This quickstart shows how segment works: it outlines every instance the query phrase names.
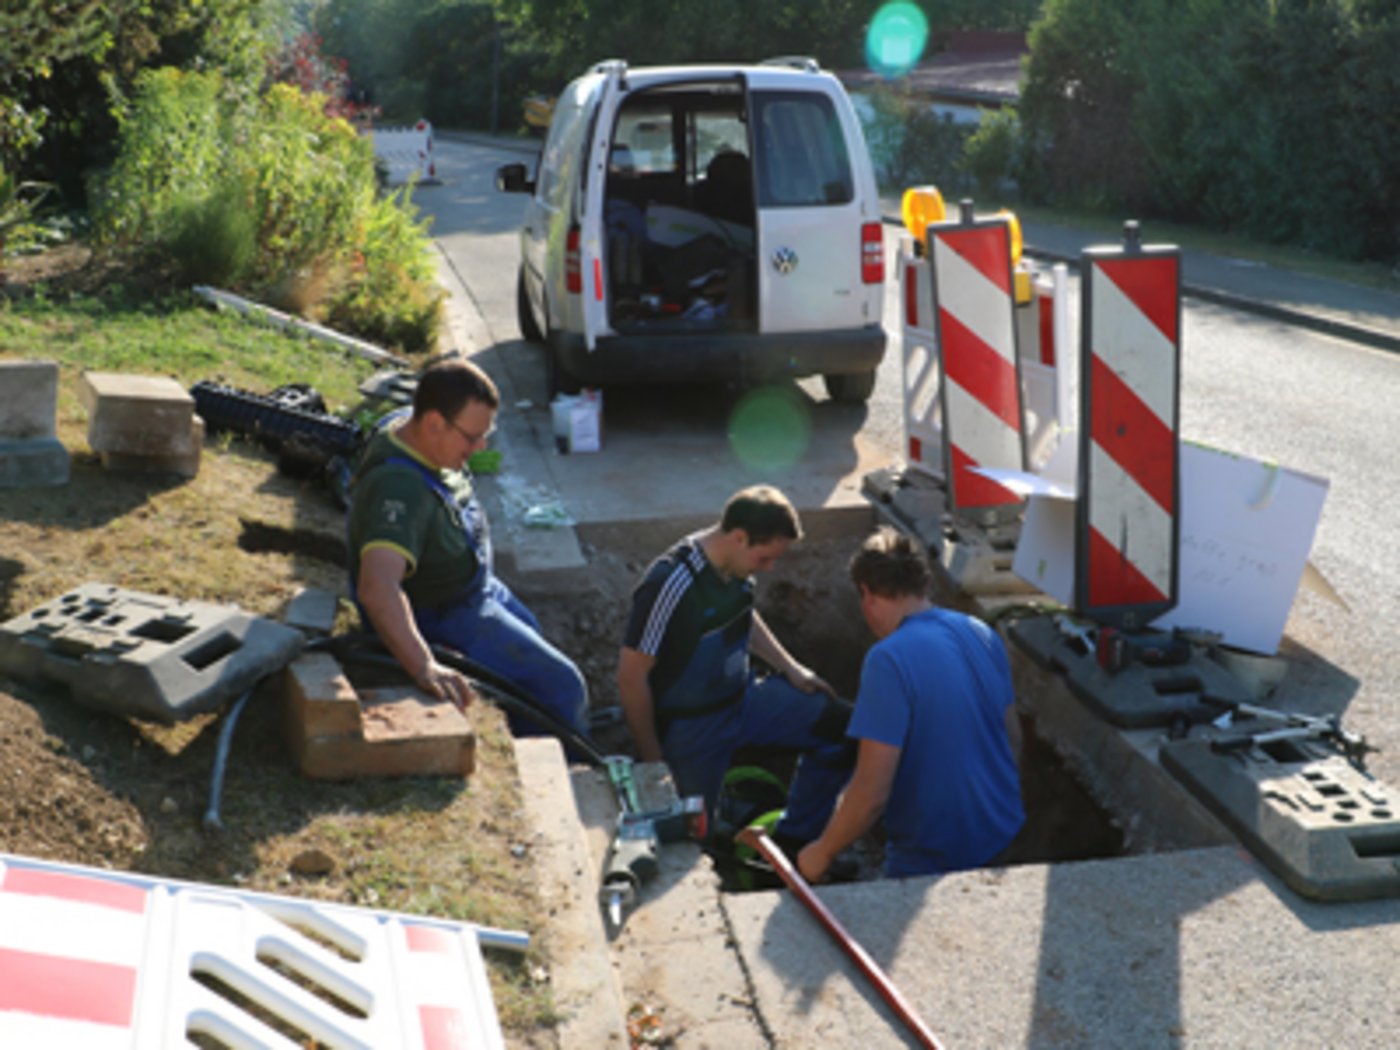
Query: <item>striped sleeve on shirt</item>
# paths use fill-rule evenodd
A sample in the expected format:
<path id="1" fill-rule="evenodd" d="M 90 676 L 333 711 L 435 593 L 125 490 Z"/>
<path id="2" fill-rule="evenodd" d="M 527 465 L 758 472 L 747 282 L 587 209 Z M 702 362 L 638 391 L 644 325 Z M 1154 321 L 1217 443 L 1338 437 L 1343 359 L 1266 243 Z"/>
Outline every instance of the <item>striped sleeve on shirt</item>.
<path id="1" fill-rule="evenodd" d="M 692 584 L 696 575 L 706 564 L 704 554 L 697 546 L 684 552 L 684 560 L 678 561 L 663 581 L 645 622 L 637 647 L 638 651 L 650 656 L 656 656 L 659 652 L 672 616 Z"/>

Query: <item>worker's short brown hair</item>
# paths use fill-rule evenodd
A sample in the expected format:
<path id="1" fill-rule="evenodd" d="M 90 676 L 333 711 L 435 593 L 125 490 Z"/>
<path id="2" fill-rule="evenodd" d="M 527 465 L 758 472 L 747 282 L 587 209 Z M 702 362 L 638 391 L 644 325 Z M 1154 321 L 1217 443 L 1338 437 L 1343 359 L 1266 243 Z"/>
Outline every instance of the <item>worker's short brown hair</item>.
<path id="1" fill-rule="evenodd" d="M 932 581 L 932 573 L 922 547 L 907 535 L 886 525 L 866 539 L 849 563 L 850 578 L 858 587 L 862 585 L 872 593 L 885 598 L 898 598 L 908 596 L 928 596 Z"/>
<path id="2" fill-rule="evenodd" d="M 414 396 L 413 417 L 420 420 L 428 411 L 436 411 L 450 422 L 461 412 L 468 402 L 475 401 L 483 403 L 492 409 L 498 409 L 500 401 L 499 392 L 490 377 L 478 366 L 464 359 L 454 358 L 432 365 L 420 374 Z"/>
<path id="3" fill-rule="evenodd" d="M 750 545 L 761 545 L 780 538 L 796 541 L 803 535 L 798 513 L 784 494 L 775 487 L 768 485 L 756 485 L 744 489 L 734 494 L 725 505 L 720 522 L 721 531 L 726 532 L 741 528 L 747 535 Z"/>

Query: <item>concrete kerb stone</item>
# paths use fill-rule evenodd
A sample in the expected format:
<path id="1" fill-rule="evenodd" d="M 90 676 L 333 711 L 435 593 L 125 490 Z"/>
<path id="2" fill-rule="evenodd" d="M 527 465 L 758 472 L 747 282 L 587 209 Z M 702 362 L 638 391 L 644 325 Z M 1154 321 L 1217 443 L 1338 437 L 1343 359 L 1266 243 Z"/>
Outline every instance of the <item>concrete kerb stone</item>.
<path id="1" fill-rule="evenodd" d="M 59 371 L 56 361 L 16 361 L 0 363 L 0 487 L 38 487 L 63 485 L 69 480 L 71 465 L 68 451 L 56 438 L 56 412 Z"/>
<path id="2" fill-rule="evenodd" d="M 59 370 L 55 361 L 0 361 L 0 438 L 20 441 L 55 437 L 56 432 L 56 411 Z"/>
<path id="3" fill-rule="evenodd" d="M 557 1029 L 561 1050 L 594 1050 L 629 1047 L 621 985 L 610 954 L 597 894 L 599 869 L 583 830 L 561 745 L 552 738 L 521 738 L 514 741 L 530 838 L 529 843 L 546 917 L 539 939 L 549 958 L 555 1005 L 563 1017 Z"/>
<path id="4" fill-rule="evenodd" d="M 678 841 L 659 845 L 657 877 L 641 886 L 636 905 L 626 913 L 620 929 L 611 932 L 611 954 L 629 1004 L 655 1016 L 664 1033 L 685 1033 L 683 1045 L 724 1046 L 728 1050 L 766 1050 L 770 1045 L 753 1007 L 752 990 L 736 953 L 722 901 L 718 876 L 696 842 Z M 581 894 L 598 909 L 599 876 L 613 836 L 618 809 L 614 791 L 603 771 L 576 767 L 571 776 L 578 811 L 593 862 L 588 879 L 580 884 Z M 649 776 L 666 770 L 659 762 L 635 766 L 644 808 L 651 806 L 644 787 Z"/>

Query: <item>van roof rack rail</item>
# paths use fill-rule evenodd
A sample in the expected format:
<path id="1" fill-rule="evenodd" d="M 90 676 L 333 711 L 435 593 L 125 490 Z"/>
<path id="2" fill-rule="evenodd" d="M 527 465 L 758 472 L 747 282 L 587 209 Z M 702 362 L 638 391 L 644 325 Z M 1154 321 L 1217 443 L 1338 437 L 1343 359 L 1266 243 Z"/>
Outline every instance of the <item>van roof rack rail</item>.
<path id="1" fill-rule="evenodd" d="M 820 72 L 821 67 L 816 58 L 810 56 L 792 55 L 780 55 L 761 60 L 760 65 L 767 66 L 785 66 L 813 73 Z"/>
<path id="2" fill-rule="evenodd" d="M 600 61 L 595 64 L 593 68 L 593 72 L 600 73 L 607 73 L 615 71 L 625 73 L 628 67 L 627 59 L 614 58 Z"/>

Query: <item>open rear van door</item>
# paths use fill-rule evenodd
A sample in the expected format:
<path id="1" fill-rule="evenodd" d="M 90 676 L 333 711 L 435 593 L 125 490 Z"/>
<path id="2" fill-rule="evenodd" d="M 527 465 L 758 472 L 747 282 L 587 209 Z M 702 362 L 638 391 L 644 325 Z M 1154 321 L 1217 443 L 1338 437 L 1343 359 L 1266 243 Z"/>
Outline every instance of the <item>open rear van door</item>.
<path id="1" fill-rule="evenodd" d="M 604 210 L 604 197 L 614 127 L 620 102 L 627 91 L 625 61 L 612 60 L 595 67 L 605 76 L 594 115 L 589 126 L 589 141 L 580 175 L 580 191 L 581 211 L 578 229 L 578 260 L 584 342 L 588 351 L 594 351 L 600 336 L 609 333 Z"/>

